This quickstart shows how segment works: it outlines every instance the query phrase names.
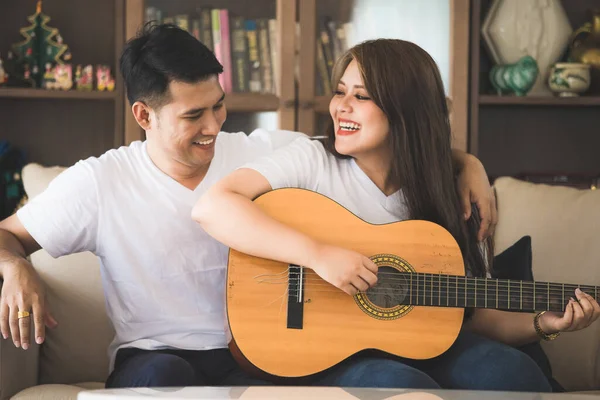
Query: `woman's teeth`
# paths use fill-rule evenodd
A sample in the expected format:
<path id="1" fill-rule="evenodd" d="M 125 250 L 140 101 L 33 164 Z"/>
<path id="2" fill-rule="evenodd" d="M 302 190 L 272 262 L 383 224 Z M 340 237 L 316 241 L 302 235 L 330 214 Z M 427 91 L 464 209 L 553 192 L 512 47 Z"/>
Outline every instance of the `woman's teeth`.
<path id="1" fill-rule="evenodd" d="M 340 125 L 340 129 L 348 131 L 355 131 L 360 129 L 360 125 L 355 123 L 341 122 Z"/>
<path id="2" fill-rule="evenodd" d="M 212 139 L 207 139 L 202 141 L 198 141 L 192 142 L 195 144 L 204 145 L 208 145 L 213 143 L 214 139 L 215 138 L 210 138 Z"/>

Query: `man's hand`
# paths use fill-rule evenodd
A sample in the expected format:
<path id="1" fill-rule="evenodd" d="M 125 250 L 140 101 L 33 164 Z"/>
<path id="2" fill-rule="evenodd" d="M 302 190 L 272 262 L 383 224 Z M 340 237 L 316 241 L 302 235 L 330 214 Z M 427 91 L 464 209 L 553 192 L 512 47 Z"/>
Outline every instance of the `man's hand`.
<path id="1" fill-rule="evenodd" d="M 539 327 L 547 334 L 551 334 L 559 332 L 576 331 L 586 328 L 600 317 L 600 306 L 597 301 L 587 294 L 576 288 L 575 294 L 578 300 L 571 299 L 565 309 L 564 313 L 546 312 L 539 319 Z"/>
<path id="2" fill-rule="evenodd" d="M 478 209 L 481 220 L 480 227 L 478 234 L 478 240 L 481 241 L 493 235 L 498 219 L 496 205 L 496 200 L 494 192 L 490 185 L 484 166 L 476 157 L 469 155 L 465 155 L 466 158 L 462 165 L 458 178 L 458 187 L 460 198 L 463 208 L 464 216 L 465 220 L 470 219 L 472 212 L 471 203 L 475 203 Z"/>
<path id="3" fill-rule="evenodd" d="M 4 280 L 0 295 L 0 330 L 4 339 L 11 337 L 15 346 L 27 350 L 31 342 L 30 337 L 32 318 L 35 328 L 35 341 L 39 344 L 43 343 L 45 336 L 45 327 L 53 328 L 58 324 L 47 308 L 45 292 L 39 276 L 32 266 L 26 259 L 18 257 L 10 257 L 0 260 Z M 23 312 L 29 316 L 18 315 Z"/>

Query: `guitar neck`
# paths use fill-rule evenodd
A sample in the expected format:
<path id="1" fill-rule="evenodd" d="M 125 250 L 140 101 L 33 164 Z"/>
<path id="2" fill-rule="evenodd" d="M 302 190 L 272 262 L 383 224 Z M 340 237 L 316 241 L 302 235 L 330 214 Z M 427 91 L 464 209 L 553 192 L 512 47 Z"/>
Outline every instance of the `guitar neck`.
<path id="1" fill-rule="evenodd" d="M 576 299 L 575 289 L 579 288 L 584 292 L 597 299 L 598 286 L 542 282 L 521 281 L 513 280 L 469 277 L 450 275 L 418 273 L 401 273 L 406 284 L 408 304 L 415 305 L 449 307 L 463 307 L 486 308 L 520 311 L 563 311 L 571 298 Z"/>

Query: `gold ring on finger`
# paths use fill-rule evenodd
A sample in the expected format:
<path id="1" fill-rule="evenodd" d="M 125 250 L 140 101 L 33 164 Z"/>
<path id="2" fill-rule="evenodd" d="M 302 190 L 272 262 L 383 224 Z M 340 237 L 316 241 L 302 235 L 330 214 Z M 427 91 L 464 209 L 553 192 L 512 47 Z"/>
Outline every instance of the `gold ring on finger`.
<path id="1" fill-rule="evenodd" d="M 19 311 L 17 315 L 19 320 L 20 319 L 25 318 L 30 316 L 30 313 L 27 311 Z"/>

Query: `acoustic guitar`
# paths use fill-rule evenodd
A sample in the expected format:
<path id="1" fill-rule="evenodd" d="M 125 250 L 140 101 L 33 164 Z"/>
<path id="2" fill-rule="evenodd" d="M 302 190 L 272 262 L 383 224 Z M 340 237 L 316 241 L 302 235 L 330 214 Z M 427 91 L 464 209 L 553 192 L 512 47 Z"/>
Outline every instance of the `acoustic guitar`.
<path id="1" fill-rule="evenodd" d="M 377 225 L 365 222 L 331 199 L 311 191 L 300 189 L 278 189 L 258 197 L 255 202 L 267 215 L 322 242 L 350 249 L 370 257 L 379 268 L 377 285 L 352 297 L 322 279 L 311 269 L 247 255 L 232 249 L 229 254 L 227 278 L 227 314 L 233 339 L 230 346 L 240 365 L 251 365 L 268 374 L 278 377 L 301 377 L 318 373 L 363 350 L 372 349 L 400 357 L 415 359 L 428 359 L 444 353 L 455 341 L 462 326 L 465 307 L 526 311 L 563 311 L 577 286 L 597 299 L 597 290 L 595 286 L 466 277 L 461 251 L 456 241 L 446 229 L 432 222 L 413 220 Z"/>

